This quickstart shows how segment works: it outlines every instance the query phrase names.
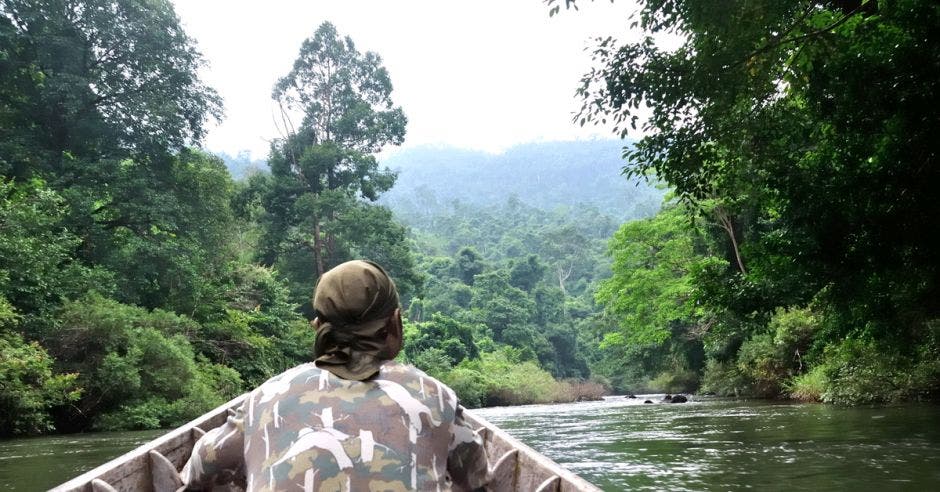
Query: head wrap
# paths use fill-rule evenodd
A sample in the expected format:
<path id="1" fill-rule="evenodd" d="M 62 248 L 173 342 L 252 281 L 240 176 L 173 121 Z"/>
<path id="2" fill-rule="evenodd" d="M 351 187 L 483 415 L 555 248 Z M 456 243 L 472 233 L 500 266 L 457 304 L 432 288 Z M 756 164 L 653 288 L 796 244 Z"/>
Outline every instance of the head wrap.
<path id="1" fill-rule="evenodd" d="M 399 306 L 399 298 L 395 284 L 382 267 L 371 261 L 356 260 L 344 263 L 328 271 L 320 278 L 315 290 L 313 304 L 319 323 L 314 351 L 316 365 L 344 379 L 365 380 L 374 375 L 384 361 L 394 359 L 400 347 L 389 347 L 387 343 L 387 332 L 385 328 L 389 318 Z"/>

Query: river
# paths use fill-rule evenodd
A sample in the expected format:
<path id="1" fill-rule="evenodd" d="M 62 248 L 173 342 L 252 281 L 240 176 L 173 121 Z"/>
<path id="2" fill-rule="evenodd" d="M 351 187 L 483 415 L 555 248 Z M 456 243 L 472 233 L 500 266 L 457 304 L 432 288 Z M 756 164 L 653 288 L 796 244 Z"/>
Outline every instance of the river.
<path id="1" fill-rule="evenodd" d="M 856 490 L 940 490 L 940 405 L 918 405 L 845 408 L 825 405 L 708 399 L 682 404 L 643 404 L 643 398 L 610 397 L 601 402 L 480 409 L 477 413 L 605 490 Z M 0 490 L 44 490 L 158 435 L 158 431 L 58 436 L 0 441 Z"/>

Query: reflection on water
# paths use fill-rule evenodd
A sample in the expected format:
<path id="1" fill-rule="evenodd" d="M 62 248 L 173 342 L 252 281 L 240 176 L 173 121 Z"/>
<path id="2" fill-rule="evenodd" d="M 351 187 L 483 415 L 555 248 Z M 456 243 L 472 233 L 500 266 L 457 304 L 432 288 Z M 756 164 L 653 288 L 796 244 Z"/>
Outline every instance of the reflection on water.
<path id="1" fill-rule="evenodd" d="M 940 490 L 940 406 L 915 405 L 880 408 L 846 408 L 824 405 L 733 401 L 712 399 L 681 404 L 642 404 L 644 398 L 610 397 L 602 402 L 481 409 L 477 413 L 605 490 L 737 490 L 741 489 L 832 490 Z M 649 399 L 659 401 L 660 394 Z"/>
<path id="2" fill-rule="evenodd" d="M 481 409 L 477 413 L 605 490 L 873 490 L 940 490 L 940 406 L 914 405 L 880 408 L 844 408 L 822 405 L 706 400 L 680 404 L 642 405 L 643 397 L 633 400 L 613 396 L 602 402 Z M 164 433 L 157 431 L 121 433 L 102 433 L 0 441 L 0 490 L 44 490 L 92 468 Z"/>

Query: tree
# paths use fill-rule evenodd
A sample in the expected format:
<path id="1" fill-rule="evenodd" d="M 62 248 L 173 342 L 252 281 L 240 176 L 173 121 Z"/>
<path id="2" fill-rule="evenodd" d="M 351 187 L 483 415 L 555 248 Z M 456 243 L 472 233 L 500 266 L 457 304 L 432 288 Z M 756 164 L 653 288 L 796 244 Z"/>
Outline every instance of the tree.
<path id="1" fill-rule="evenodd" d="M 706 315 L 699 306 L 700 302 L 695 295 L 695 272 L 702 269 L 700 262 L 721 260 L 707 257 L 696 249 L 696 232 L 692 227 L 682 207 L 672 206 L 653 218 L 624 224 L 611 240 L 609 253 L 613 256 L 613 276 L 599 283 L 596 300 L 605 307 L 606 312 L 619 321 L 625 340 L 639 345 L 664 343 L 672 334 L 672 325 L 680 324 L 689 329 L 706 322 Z"/>
<path id="2" fill-rule="evenodd" d="M 371 237 L 395 237 L 393 243 L 401 245 L 404 238 L 393 222 L 372 221 L 373 229 L 351 233 L 350 217 L 368 215 L 365 201 L 374 201 L 394 184 L 395 174 L 387 169 L 380 169 L 374 154 L 386 145 L 397 145 L 403 141 L 406 119 L 401 109 L 392 105 L 392 84 L 379 56 L 372 52 L 360 53 L 349 37 L 340 38 L 334 26 L 327 21 L 304 43 L 292 70 L 278 81 L 272 95 L 282 108 L 285 136 L 272 146 L 270 160 L 273 183 L 264 201 L 267 214 L 262 260 L 270 264 L 279 263 L 294 271 L 295 283 L 307 289 L 328 268 L 350 258 L 356 244 L 365 245 Z M 413 276 L 410 254 L 396 254 L 386 266 L 395 278 Z M 296 130 L 289 118 L 289 111 L 303 112 L 303 120 Z"/>
<path id="3" fill-rule="evenodd" d="M 31 340 L 40 340 L 51 326 L 54 313 L 63 300 L 81 294 L 91 288 L 110 290 L 108 273 L 99 268 L 91 268 L 74 259 L 74 253 L 81 240 L 65 226 L 66 207 L 64 199 L 57 193 L 49 189 L 39 179 L 20 184 L 9 181 L 0 181 L 0 298 L 18 312 L 20 319 L 15 328 Z"/>
<path id="4" fill-rule="evenodd" d="M 578 122 L 612 122 L 623 137 L 638 127 L 641 107 L 650 107 L 651 115 L 642 128 L 645 136 L 626 152 L 626 175 L 655 176 L 668 182 L 695 219 L 712 225 L 710 235 L 726 265 L 710 264 L 694 282 L 699 300 L 738 325 L 735 342 L 727 340 L 723 361 L 733 360 L 742 340 L 749 340 L 746 355 L 752 359 L 772 351 L 764 327 L 778 309 L 802 309 L 811 304 L 820 309 L 822 329 L 813 333 L 819 361 L 839 365 L 836 348 L 823 357 L 823 347 L 878 346 L 919 361 L 931 343 L 929 323 L 940 316 L 940 236 L 928 234 L 940 209 L 935 190 L 940 184 L 938 129 L 940 118 L 934 109 L 940 101 L 940 13 L 935 2 L 924 0 L 874 1 L 817 0 L 702 2 L 682 0 L 642 2 L 634 25 L 646 33 L 640 41 L 620 44 L 611 38 L 600 40 L 594 52 L 596 67 L 583 78 L 579 91 L 583 103 Z M 660 46 L 655 38 L 662 33 L 679 34 L 682 42 L 675 48 Z"/>
<path id="5" fill-rule="evenodd" d="M 933 227 L 926 219 L 940 212 L 934 190 L 940 182 L 936 134 L 940 119 L 930 108 L 937 106 L 938 56 L 940 15 L 934 2 L 919 0 L 888 2 L 792 1 L 736 2 L 716 6 L 699 2 L 644 2 L 637 23 L 648 35 L 641 41 L 618 46 L 611 38 L 602 41 L 595 52 L 598 67 L 586 75 L 579 91 L 584 100 L 581 122 L 612 120 L 623 135 L 636 124 L 641 102 L 653 110 L 644 130 L 648 133 L 629 154 L 628 174 L 641 175 L 652 172 L 672 184 L 681 200 L 692 204 L 716 198 L 734 206 L 714 210 L 742 259 L 734 266 L 755 285 L 785 286 L 780 296 L 806 303 L 825 286 L 828 298 L 855 325 L 873 321 L 889 332 L 940 315 L 940 269 L 934 259 L 940 239 L 920 233 Z M 667 31 L 679 32 L 686 41 L 676 50 L 658 47 L 652 36 Z M 807 287 L 793 292 L 797 283 Z"/>
<path id="6" fill-rule="evenodd" d="M 142 2 L 135 0 L 3 0 L 0 4 L 0 64 L 4 88 L 0 92 L 0 120 L 11 123 L 0 126 L 3 156 L 9 175 L 21 177 L 47 172 L 66 179 L 77 179 L 82 171 L 93 171 L 93 161 L 99 158 L 120 158 L 132 154 L 158 154 L 196 142 L 204 135 L 206 118 L 222 114 L 218 95 L 199 80 L 197 72 L 203 62 L 192 41 L 183 31 L 170 3 L 164 0 Z"/>
<path id="7" fill-rule="evenodd" d="M 220 98 L 197 77 L 203 60 L 167 1 L 109 0 L 3 0 L 0 4 L 0 80 L 0 173 L 17 181 L 40 179 L 64 201 L 62 227 L 77 239 L 63 255 L 111 270 L 121 299 L 151 307 L 161 306 L 194 315 L 196 306 L 206 302 L 212 277 L 229 256 L 222 251 L 229 228 L 227 210 L 231 183 L 224 168 L 205 155 L 183 149 L 198 142 L 204 134 L 206 121 L 221 114 Z"/>

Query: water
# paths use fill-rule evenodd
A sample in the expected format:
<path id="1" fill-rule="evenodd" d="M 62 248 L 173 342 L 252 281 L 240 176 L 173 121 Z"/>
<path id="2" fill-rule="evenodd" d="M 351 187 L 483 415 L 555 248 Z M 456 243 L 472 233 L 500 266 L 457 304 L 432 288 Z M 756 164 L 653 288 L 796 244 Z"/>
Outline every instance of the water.
<path id="1" fill-rule="evenodd" d="M 477 413 L 539 451 L 606 490 L 854 490 L 940 490 L 940 406 L 912 405 L 876 408 L 844 408 L 825 405 L 714 400 L 696 401 L 684 404 L 643 405 L 644 396 L 635 400 L 611 397 L 602 402 L 484 409 Z M 657 402 L 661 395 L 650 398 Z"/>
<path id="2" fill-rule="evenodd" d="M 21 490 L 25 491 L 46 490 L 143 444 L 165 433 L 167 431 L 140 431 L 138 432 L 107 432 L 6 440 L 0 440 L 0 490 Z"/>
<path id="3" fill-rule="evenodd" d="M 856 490 L 940 490 L 940 406 L 912 405 L 881 408 L 843 408 L 823 405 L 709 400 L 678 404 L 642 405 L 642 401 L 613 397 L 602 402 L 481 409 L 477 413 L 605 490 Z M 0 490 L 45 490 L 161 435 L 163 431 L 85 434 L 0 441 Z"/>

